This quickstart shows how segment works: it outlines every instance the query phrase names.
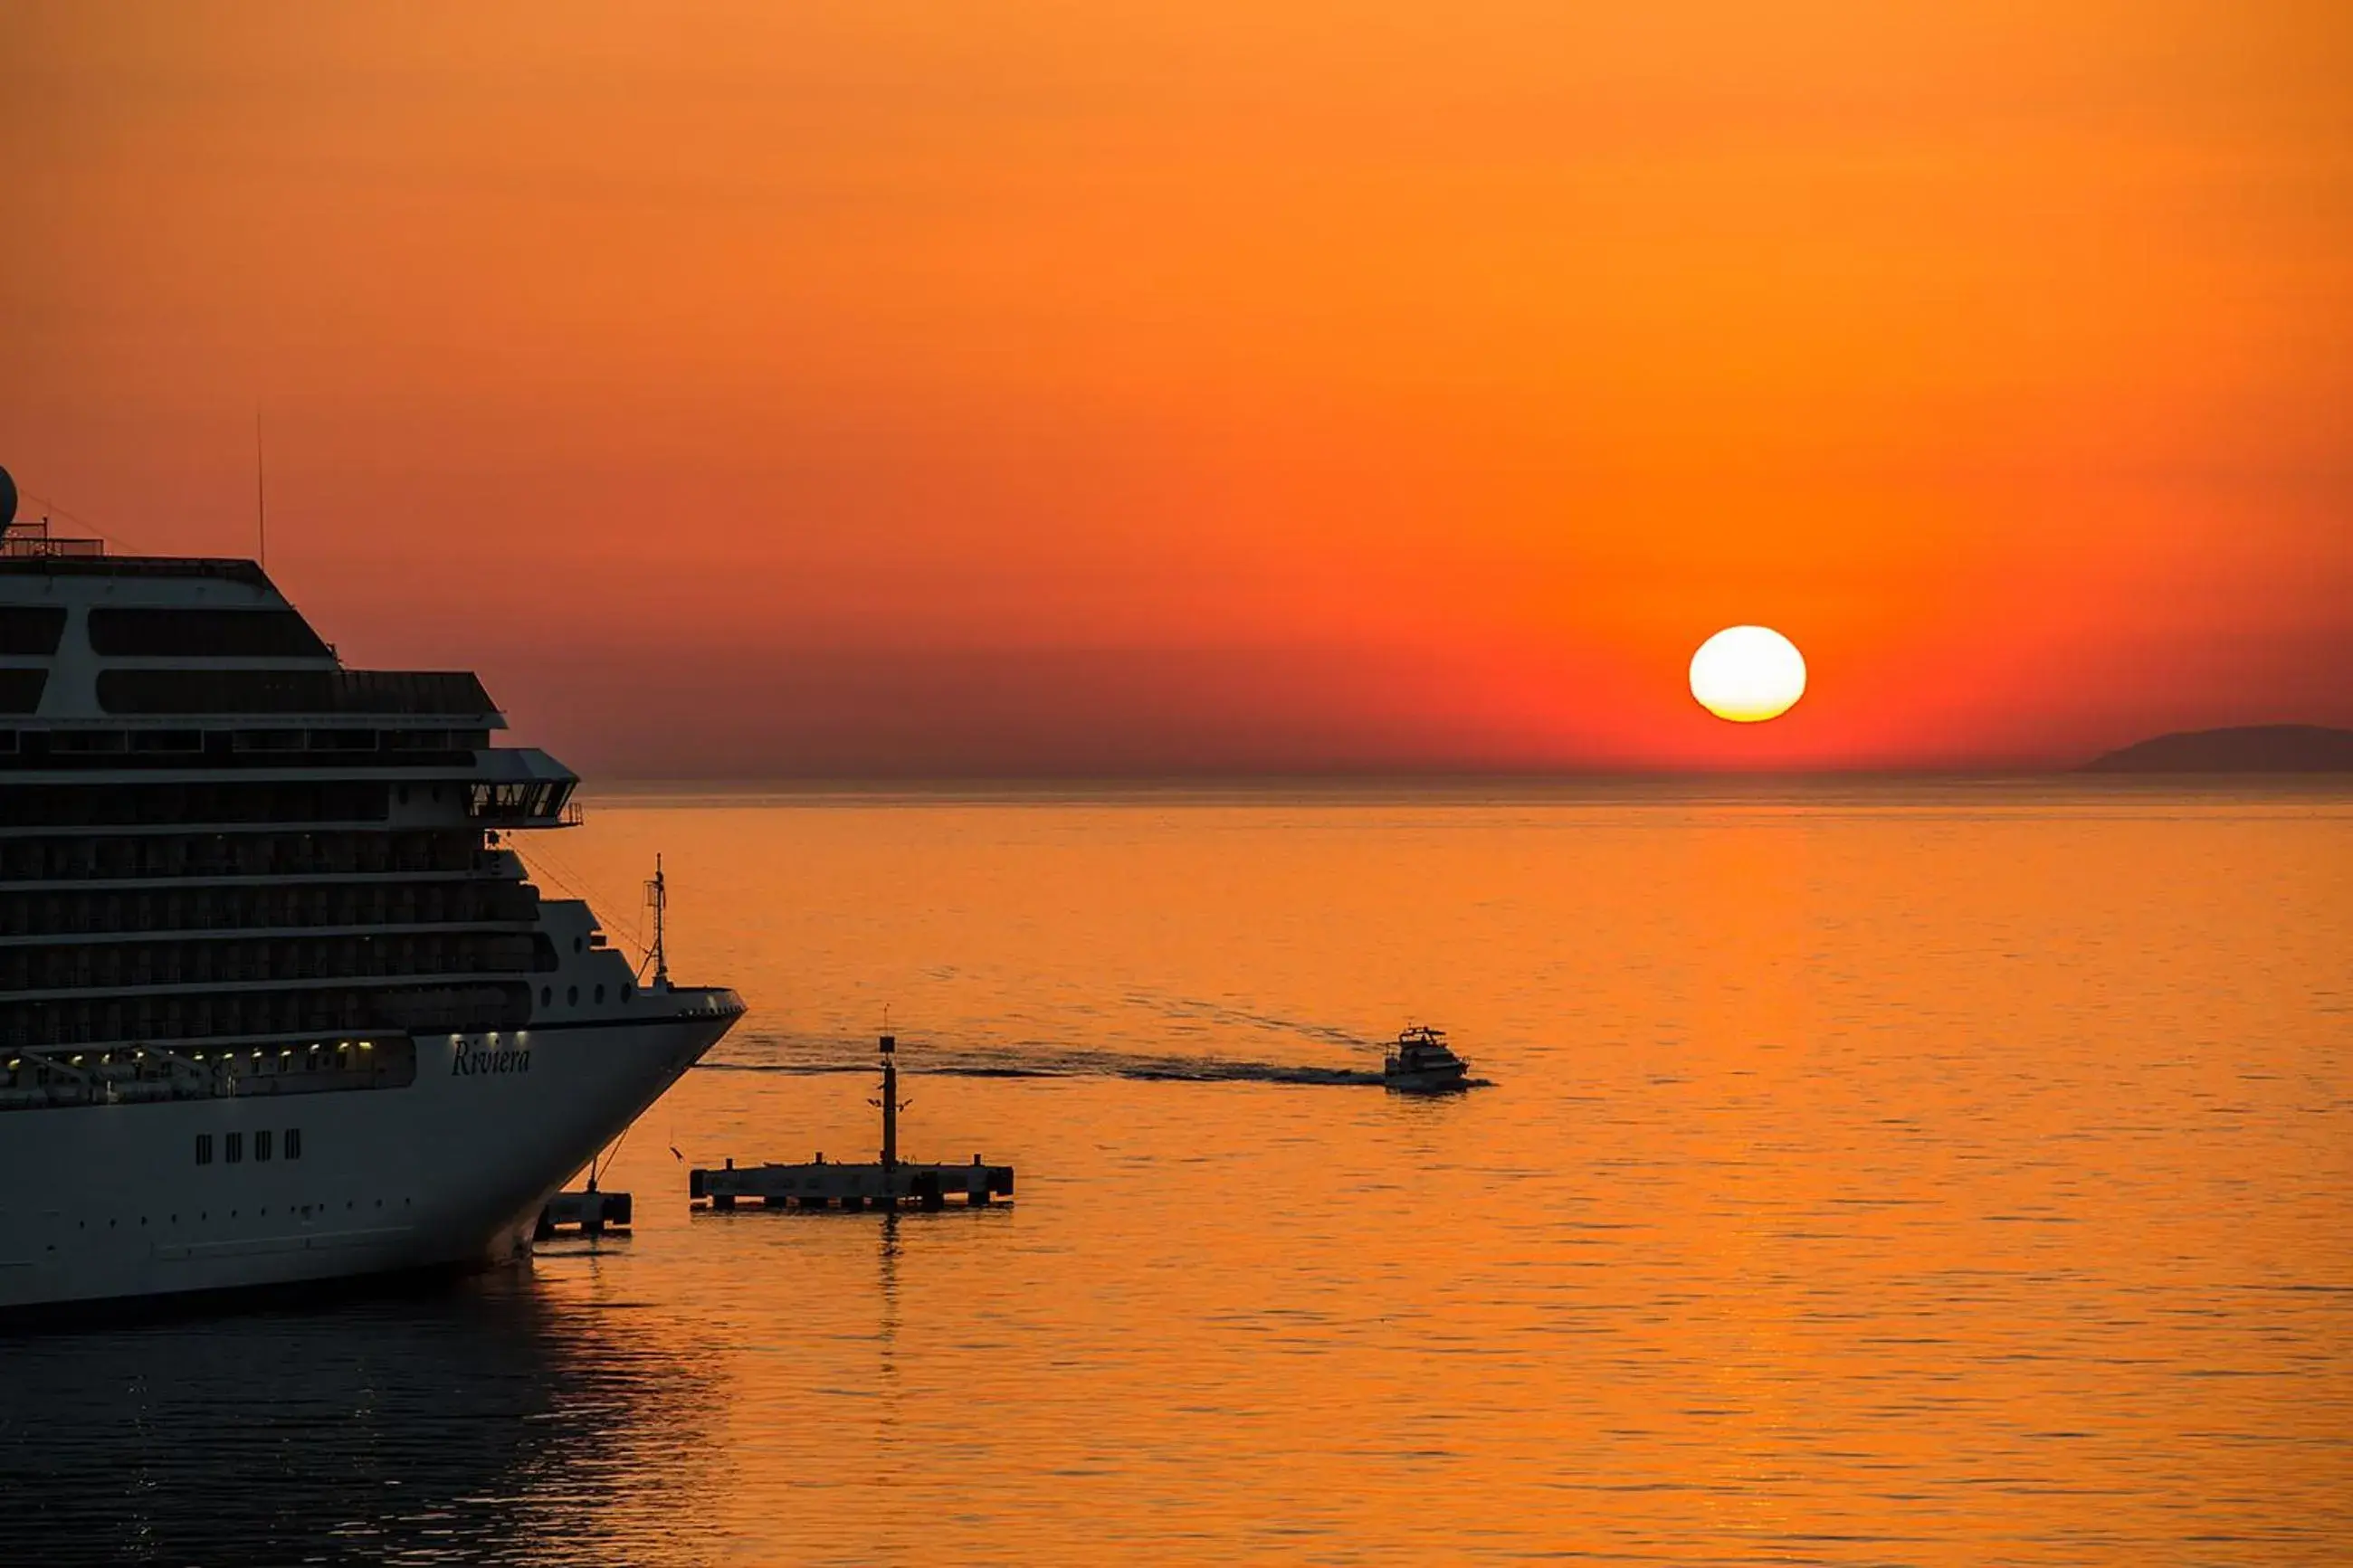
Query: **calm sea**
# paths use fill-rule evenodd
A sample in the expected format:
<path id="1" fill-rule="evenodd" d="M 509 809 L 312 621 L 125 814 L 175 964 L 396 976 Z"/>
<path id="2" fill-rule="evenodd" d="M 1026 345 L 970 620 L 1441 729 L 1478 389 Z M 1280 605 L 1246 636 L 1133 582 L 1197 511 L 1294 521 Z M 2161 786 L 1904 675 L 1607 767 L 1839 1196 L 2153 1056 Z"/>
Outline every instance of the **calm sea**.
<path id="1" fill-rule="evenodd" d="M 579 831 L 527 840 L 547 889 L 591 893 L 621 939 L 639 930 L 640 879 L 665 856 L 679 978 L 737 985 L 753 1014 L 627 1138 L 609 1180 L 638 1195 L 634 1237 L 548 1247 L 530 1267 L 386 1301 L 0 1343 L 0 1562 L 759 1563 L 1608 1562 L 1620 1563 L 2315 1563 L 2353 1561 L 2353 800 L 2341 793 L 1949 783 L 1912 786 L 969 795 L 606 795 Z M 902 1042 L 910 1154 L 1016 1163 L 1018 1202 L 994 1211 L 896 1216 L 689 1214 L 686 1164 L 871 1154 L 868 1061 L 885 1016 Z M 1444 1026 L 1493 1086 L 1449 1102 L 1393 1099 L 1377 1084 L 1379 1038 L 1417 1019 Z"/>

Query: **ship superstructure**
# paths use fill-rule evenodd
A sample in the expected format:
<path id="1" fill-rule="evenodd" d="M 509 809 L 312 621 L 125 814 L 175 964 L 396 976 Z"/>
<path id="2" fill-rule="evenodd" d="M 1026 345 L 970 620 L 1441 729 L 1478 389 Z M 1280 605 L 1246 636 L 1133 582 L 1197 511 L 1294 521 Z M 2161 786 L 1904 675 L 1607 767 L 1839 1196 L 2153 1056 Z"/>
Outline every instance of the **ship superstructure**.
<path id="1" fill-rule="evenodd" d="M 0 534 L 0 1310 L 462 1264 L 515 1247 L 543 1202 L 714 1043 L 744 1011 L 734 993 L 642 976 L 604 939 L 585 902 L 543 899 L 504 836 L 576 822 L 575 775 L 542 752 L 491 744 L 504 720 L 471 673 L 351 670 L 252 561 L 123 556 L 21 525 Z"/>

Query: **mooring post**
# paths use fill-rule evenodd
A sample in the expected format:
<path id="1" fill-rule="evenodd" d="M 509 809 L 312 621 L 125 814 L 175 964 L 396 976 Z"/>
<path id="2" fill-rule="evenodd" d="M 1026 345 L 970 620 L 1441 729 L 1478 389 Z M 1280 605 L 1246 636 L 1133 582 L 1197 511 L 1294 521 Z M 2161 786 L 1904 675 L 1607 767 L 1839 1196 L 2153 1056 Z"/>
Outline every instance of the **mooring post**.
<path id="1" fill-rule="evenodd" d="M 880 1039 L 881 1082 L 882 1140 L 881 1160 L 886 1177 L 896 1169 L 898 1101 L 896 1092 L 895 1058 L 895 1037 L 885 1033 Z"/>

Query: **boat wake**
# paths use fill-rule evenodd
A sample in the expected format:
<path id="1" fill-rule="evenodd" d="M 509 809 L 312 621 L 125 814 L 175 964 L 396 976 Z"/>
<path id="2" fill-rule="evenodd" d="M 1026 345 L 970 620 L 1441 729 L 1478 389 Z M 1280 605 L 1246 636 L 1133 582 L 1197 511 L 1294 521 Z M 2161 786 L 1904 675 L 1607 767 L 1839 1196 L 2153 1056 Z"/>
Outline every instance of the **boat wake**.
<path id="1" fill-rule="evenodd" d="M 948 1051 L 902 1054 L 900 1063 L 902 1076 L 1020 1079 L 1110 1078 L 1143 1081 L 1268 1083 L 1314 1086 L 1379 1086 L 1384 1080 L 1379 1069 L 1267 1062 L 1220 1058 L 1148 1056 L 1103 1051 L 1060 1049 L 1048 1051 Z M 806 1076 L 872 1073 L 871 1062 L 789 1058 L 764 1060 L 705 1059 L 695 1066 L 698 1071 L 765 1073 Z M 785 1042 L 751 1037 L 744 1044 L 785 1046 Z"/>

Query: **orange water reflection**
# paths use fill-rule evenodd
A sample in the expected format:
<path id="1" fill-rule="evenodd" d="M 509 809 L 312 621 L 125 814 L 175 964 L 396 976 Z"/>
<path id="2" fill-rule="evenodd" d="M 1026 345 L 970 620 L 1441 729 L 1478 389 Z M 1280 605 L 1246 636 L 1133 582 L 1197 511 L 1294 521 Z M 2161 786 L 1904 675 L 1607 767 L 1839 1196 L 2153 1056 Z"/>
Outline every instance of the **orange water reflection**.
<path id="1" fill-rule="evenodd" d="M 670 1510 L 607 1519 L 641 1559 L 845 1562 L 1403 1561 L 1556 1553 L 1658 1562 L 2327 1562 L 2353 1552 L 2353 1105 L 2346 1072 L 2353 1035 L 2353 806 L 2324 797 L 1949 787 L 1748 797 L 1536 796 L 1514 801 L 592 802 L 587 828 L 543 847 L 547 867 L 596 894 L 620 931 L 657 847 L 670 868 L 676 972 L 739 985 L 755 1011 L 718 1056 L 746 1068 L 862 1063 L 887 1003 L 908 1064 L 1082 1066 L 1069 1077 L 912 1077 L 903 1142 L 914 1154 L 1016 1163 L 1020 1200 L 1003 1212 L 902 1216 L 689 1215 L 676 1159 L 871 1157 L 866 1079 L 801 1071 L 699 1070 L 647 1117 L 612 1176 L 639 1194 L 634 1239 L 543 1257 L 537 1288 L 572 1305 L 627 1303 L 609 1331 L 712 1380 L 691 1447 Z M 1447 1104 L 1400 1101 L 1366 1085 L 1122 1077 L 1147 1060 L 1365 1068 L 1371 1040 L 1412 1016 L 1443 1023 L 1497 1087 Z"/>

